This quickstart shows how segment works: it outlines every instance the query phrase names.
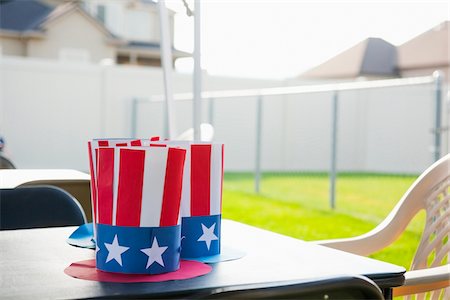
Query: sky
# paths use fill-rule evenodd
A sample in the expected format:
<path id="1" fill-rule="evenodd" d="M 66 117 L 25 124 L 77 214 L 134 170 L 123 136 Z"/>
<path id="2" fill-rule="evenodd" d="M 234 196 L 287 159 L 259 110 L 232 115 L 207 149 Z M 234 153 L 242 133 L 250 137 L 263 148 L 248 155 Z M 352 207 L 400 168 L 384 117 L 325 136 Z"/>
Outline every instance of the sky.
<path id="1" fill-rule="evenodd" d="M 201 5 L 201 66 L 211 75 L 249 78 L 272 79 L 281 79 L 294 77 L 342 52 L 369 37 L 381 38 L 395 45 L 399 45 L 443 22 L 450 19 L 450 1 L 370 1 L 366 0 L 354 1 L 309 1 L 221 0 L 202 0 Z M 193 46 L 193 17 L 187 17 L 181 0 L 167 0 L 167 6 L 176 11 L 175 26 L 175 47 L 181 50 L 192 52 Z M 179 72 L 192 72 L 192 59 L 177 60 L 175 67 Z M 193 0 L 187 0 L 188 5 L 193 9 L 194 5 Z"/>

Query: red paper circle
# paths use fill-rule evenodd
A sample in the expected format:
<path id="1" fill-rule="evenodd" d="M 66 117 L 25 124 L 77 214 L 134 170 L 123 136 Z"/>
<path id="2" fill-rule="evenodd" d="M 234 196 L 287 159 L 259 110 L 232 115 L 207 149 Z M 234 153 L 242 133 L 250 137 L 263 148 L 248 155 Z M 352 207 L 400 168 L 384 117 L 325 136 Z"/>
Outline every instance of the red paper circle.
<path id="1" fill-rule="evenodd" d="M 209 273 L 212 269 L 212 267 L 196 261 L 192 261 L 180 260 L 180 269 L 176 271 L 163 274 L 154 275 L 132 274 L 110 273 L 97 270 L 95 266 L 95 259 L 86 260 L 73 263 L 63 271 L 68 275 L 75 278 L 94 281 L 107 282 L 129 283 L 136 282 L 159 282 L 173 280 L 182 280 L 197 277 Z"/>

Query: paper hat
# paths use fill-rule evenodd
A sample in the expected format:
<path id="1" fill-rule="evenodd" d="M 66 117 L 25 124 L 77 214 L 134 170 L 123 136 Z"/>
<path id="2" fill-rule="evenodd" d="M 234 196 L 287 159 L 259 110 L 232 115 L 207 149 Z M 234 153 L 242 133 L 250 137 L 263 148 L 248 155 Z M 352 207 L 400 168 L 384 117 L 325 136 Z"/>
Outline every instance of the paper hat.
<path id="1" fill-rule="evenodd" d="M 197 143 L 186 141 L 158 141 L 158 137 L 147 140 L 116 139 L 108 140 L 96 140 L 92 141 L 90 155 L 95 161 L 96 153 L 95 148 L 111 145 L 125 146 L 126 145 L 145 145 L 177 147 L 182 148 L 186 150 L 186 159 L 183 178 L 182 201 L 181 207 L 182 225 L 182 243 L 181 258 L 196 258 L 220 254 L 222 193 L 223 181 L 223 177 L 224 145 L 219 143 Z M 94 200 L 96 191 L 93 189 L 92 197 Z M 90 173 L 95 174 L 95 170 Z M 95 178 L 91 180 L 94 182 Z"/>
<path id="2" fill-rule="evenodd" d="M 168 141 L 160 143 L 170 146 L 175 146 L 186 149 L 186 159 L 183 180 L 183 187 L 181 205 L 182 226 L 181 227 L 182 243 L 181 258 L 196 258 L 220 254 L 221 224 L 222 198 L 224 161 L 224 145 L 219 143 L 201 143 L 182 141 Z"/>
<path id="3" fill-rule="evenodd" d="M 91 165 L 96 165 L 96 171 L 94 176 L 96 187 L 96 204 L 94 201 L 94 222 L 96 229 L 96 266 L 99 270 L 122 273 L 143 274 L 156 274 L 174 271 L 179 268 L 180 248 L 180 222 L 179 211 L 180 207 L 185 150 L 168 147 L 133 147 L 129 146 L 109 147 L 99 145 L 93 146 L 91 141 Z"/>
<path id="4" fill-rule="evenodd" d="M 159 137 L 153 137 L 147 140 L 143 139 L 117 138 L 111 139 L 95 139 L 88 142 L 88 146 L 89 166 L 91 178 L 91 198 L 93 222 L 97 224 L 97 210 L 98 212 L 97 203 L 97 167 L 98 154 L 99 148 L 111 147 L 140 146 L 149 146 L 153 142 L 159 140 Z M 94 225 L 94 238 L 96 235 L 96 228 Z"/>

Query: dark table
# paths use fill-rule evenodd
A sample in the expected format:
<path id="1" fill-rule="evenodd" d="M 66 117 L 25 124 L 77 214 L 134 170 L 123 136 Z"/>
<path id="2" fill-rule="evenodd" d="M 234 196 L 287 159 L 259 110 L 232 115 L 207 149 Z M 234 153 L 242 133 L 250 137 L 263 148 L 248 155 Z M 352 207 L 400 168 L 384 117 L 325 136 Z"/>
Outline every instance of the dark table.
<path id="1" fill-rule="evenodd" d="M 65 240 L 75 228 L 71 227 L 7 231 L 0 231 L 0 298 L 81 298 L 129 296 L 141 297 L 176 293 L 187 294 L 210 290 L 221 287 L 248 284 L 261 284 L 273 282 L 298 281 L 312 282 L 317 278 L 334 277 L 346 274 L 363 275 L 373 280 L 389 295 L 391 288 L 403 284 L 405 268 L 394 265 L 313 244 L 229 220 L 223 220 L 222 231 L 222 244 L 247 252 L 245 257 L 238 260 L 213 264 L 213 271 L 207 275 L 188 280 L 157 283 L 105 283 L 81 280 L 70 277 L 62 271 L 73 262 L 94 258 L 94 251 L 70 246 Z"/>

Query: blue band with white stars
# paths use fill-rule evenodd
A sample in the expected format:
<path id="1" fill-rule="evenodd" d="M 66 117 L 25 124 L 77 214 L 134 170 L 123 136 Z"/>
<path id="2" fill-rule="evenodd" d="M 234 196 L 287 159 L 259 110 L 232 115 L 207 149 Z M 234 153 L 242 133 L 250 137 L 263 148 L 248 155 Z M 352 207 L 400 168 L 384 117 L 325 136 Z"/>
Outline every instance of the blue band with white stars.
<path id="1" fill-rule="evenodd" d="M 217 215 L 188 217 L 183 217 L 181 227 L 181 258 L 195 258 L 220 254 L 220 240 L 221 218 L 221 214 Z"/>
<path id="2" fill-rule="evenodd" d="M 160 274 L 175 271 L 179 269 L 180 257 L 180 246 L 181 226 L 155 227 L 138 227 L 116 226 L 101 224 L 97 224 L 96 268 L 100 270 L 110 272 L 134 274 Z"/>

